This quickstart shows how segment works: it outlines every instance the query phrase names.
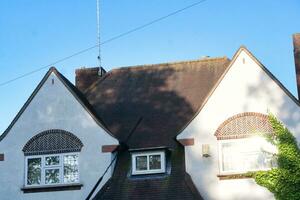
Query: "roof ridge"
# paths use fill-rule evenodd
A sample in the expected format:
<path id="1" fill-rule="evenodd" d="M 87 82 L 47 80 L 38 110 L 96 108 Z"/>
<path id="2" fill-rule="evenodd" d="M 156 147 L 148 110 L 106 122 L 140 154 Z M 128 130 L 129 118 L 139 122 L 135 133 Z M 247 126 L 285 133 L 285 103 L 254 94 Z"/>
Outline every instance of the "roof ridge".
<path id="1" fill-rule="evenodd" d="M 85 71 L 98 71 L 99 69 L 99 67 L 86 67 L 85 66 L 75 69 L 75 74 L 76 72 Z"/>
<path id="2" fill-rule="evenodd" d="M 165 67 L 169 65 L 185 64 L 201 62 L 210 62 L 220 60 L 228 60 L 230 59 L 226 56 L 222 56 L 224 57 L 218 57 L 208 58 L 198 59 L 182 61 L 167 62 L 163 63 L 147 64 L 139 65 L 127 66 L 114 68 L 111 70 L 107 72 L 109 73 L 114 71 L 125 70 L 141 70 L 150 67 Z"/>
<path id="3" fill-rule="evenodd" d="M 198 59 L 194 59 L 181 61 L 168 62 L 149 64 L 145 64 L 128 66 L 124 66 L 113 68 L 106 73 L 108 73 L 119 70 L 126 70 L 130 69 L 135 70 L 143 69 L 149 67 L 164 67 L 168 65 L 184 64 L 200 62 L 211 62 L 219 60 L 230 60 L 227 56 L 223 56 L 221 57 L 214 57 L 210 58 L 210 57 Z M 99 67 L 82 67 L 77 69 L 76 68 L 75 72 L 86 71 L 95 71 L 99 69 Z"/>

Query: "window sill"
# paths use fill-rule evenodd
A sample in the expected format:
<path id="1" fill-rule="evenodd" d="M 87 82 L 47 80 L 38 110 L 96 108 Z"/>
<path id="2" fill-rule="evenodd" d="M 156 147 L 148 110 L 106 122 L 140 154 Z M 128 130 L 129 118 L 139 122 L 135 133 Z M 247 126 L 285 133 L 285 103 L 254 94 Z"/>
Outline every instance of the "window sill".
<path id="1" fill-rule="evenodd" d="M 53 185 L 35 186 L 26 186 L 20 189 L 25 193 L 29 193 L 44 192 L 62 191 L 71 190 L 80 190 L 83 185 L 84 184 L 77 183 L 75 184 L 69 184 Z"/>
<path id="2" fill-rule="evenodd" d="M 220 179 L 218 180 L 223 180 L 238 179 L 247 179 L 252 178 L 251 174 L 247 173 L 240 173 L 236 174 L 220 174 L 216 176 Z"/>
<path id="3" fill-rule="evenodd" d="M 151 170 L 147 171 L 138 171 L 132 172 L 132 176 L 145 175 L 160 174 L 164 174 L 166 172 L 164 168 L 163 170 L 159 170 L 155 171 L 156 170 L 150 171 Z"/>

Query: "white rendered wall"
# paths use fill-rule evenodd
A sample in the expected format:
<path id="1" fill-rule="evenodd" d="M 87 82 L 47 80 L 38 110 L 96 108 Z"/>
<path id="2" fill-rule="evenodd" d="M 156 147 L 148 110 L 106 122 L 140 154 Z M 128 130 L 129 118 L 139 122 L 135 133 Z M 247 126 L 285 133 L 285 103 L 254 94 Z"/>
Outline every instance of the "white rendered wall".
<path id="1" fill-rule="evenodd" d="M 101 153 L 101 145 L 107 145 L 118 144 L 118 141 L 105 132 L 94 120 L 89 114 L 74 97 L 53 72 L 48 79 L 38 92 L 35 97 L 6 136 L 0 143 L 0 152 L 5 154 L 5 161 L 0 163 L 0 199 L 3 200 L 58 200 L 62 199 L 71 200 L 80 200 L 85 199 L 90 191 L 111 161 L 111 153 Z M 24 156 L 22 149 L 28 140 L 38 133 L 51 129 L 60 129 L 68 131 L 74 134 L 81 140 L 84 145 L 79 155 L 80 183 L 84 184 L 81 190 L 51 192 L 29 193 L 24 194 L 21 189 L 24 185 Z M 107 173 L 100 186 L 101 187 L 108 179 L 112 173 Z M 52 79 L 54 79 L 54 85 L 50 84 Z"/>
<path id="2" fill-rule="evenodd" d="M 292 100 L 258 65 L 243 49 L 235 62 L 201 111 L 182 133 L 177 137 L 178 139 L 191 138 L 195 138 L 195 145 L 185 147 L 186 165 L 186 170 L 191 176 L 196 186 L 204 199 L 209 200 L 215 199 L 218 200 L 263 200 L 274 199 L 273 195 L 265 188 L 257 185 L 253 179 L 243 179 L 221 180 L 216 176 L 219 172 L 218 146 L 217 140 L 214 134 L 220 124 L 230 117 L 237 114 L 245 112 L 257 112 L 267 114 L 269 111 L 278 117 L 295 135 L 300 142 L 300 109 Z M 210 144 L 211 157 L 205 158 L 201 156 L 202 148 L 202 144 Z"/>

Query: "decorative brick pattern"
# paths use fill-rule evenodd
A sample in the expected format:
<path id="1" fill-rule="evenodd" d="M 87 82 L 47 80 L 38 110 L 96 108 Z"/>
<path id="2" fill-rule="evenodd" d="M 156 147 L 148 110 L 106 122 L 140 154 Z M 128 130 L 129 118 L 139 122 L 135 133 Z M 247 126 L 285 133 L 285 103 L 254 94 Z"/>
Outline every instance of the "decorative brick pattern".
<path id="1" fill-rule="evenodd" d="M 112 152 L 116 150 L 118 146 L 119 145 L 103 145 L 102 147 L 102 151 L 103 153 Z"/>
<path id="2" fill-rule="evenodd" d="M 0 154 L 0 161 L 4 161 L 4 154 Z"/>
<path id="3" fill-rule="evenodd" d="M 83 145 L 79 138 L 76 137 L 76 136 L 69 132 L 62 130 L 54 129 L 52 130 L 48 130 L 40 133 L 31 138 L 26 144 L 23 149 L 24 154 L 27 155 L 31 155 L 52 154 L 59 153 L 76 152 L 80 152 Z"/>
<path id="4" fill-rule="evenodd" d="M 273 131 L 271 124 L 269 123 L 268 116 L 260 113 L 249 112 L 245 112 L 231 117 L 221 124 L 217 130 L 215 134 L 218 140 L 231 139 L 243 138 L 253 136 L 254 134 L 261 133 L 265 133 L 269 134 L 274 132 Z"/>
<path id="5" fill-rule="evenodd" d="M 180 143 L 184 146 L 193 146 L 194 144 L 194 138 L 190 138 L 186 139 L 178 139 L 179 143 Z"/>

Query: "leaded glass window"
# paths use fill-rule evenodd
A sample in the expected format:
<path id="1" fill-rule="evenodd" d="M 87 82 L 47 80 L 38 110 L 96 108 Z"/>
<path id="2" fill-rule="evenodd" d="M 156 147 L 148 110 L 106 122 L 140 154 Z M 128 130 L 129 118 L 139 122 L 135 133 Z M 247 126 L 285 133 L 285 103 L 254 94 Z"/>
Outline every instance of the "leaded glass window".
<path id="1" fill-rule="evenodd" d="M 79 182 L 79 176 L 78 159 L 78 155 L 65 155 L 64 158 L 64 183 L 74 183 Z"/>
<path id="2" fill-rule="evenodd" d="M 47 155 L 35 156 L 26 156 L 26 186 L 50 185 L 61 184 L 79 183 L 79 158 L 78 153 L 70 153 L 66 154 Z"/>
<path id="3" fill-rule="evenodd" d="M 41 158 L 31 158 L 27 159 L 27 185 L 39 185 L 41 182 Z"/>

